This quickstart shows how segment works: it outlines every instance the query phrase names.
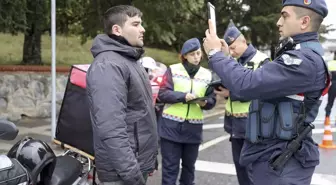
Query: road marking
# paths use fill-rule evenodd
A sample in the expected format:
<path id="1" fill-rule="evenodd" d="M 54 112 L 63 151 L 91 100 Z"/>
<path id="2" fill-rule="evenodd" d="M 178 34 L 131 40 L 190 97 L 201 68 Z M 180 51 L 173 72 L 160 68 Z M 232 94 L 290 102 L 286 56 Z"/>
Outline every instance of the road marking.
<path id="1" fill-rule="evenodd" d="M 229 175 L 236 175 L 236 172 L 234 164 L 225 163 L 213 162 L 207 161 L 197 160 L 195 166 L 196 170 L 199 171 L 214 173 L 224 174 Z M 336 176 L 334 175 L 330 175 L 314 173 L 313 175 L 311 184 L 314 185 L 335 185 L 336 180 Z"/>
<path id="2" fill-rule="evenodd" d="M 320 174 L 317 173 L 313 174 L 313 176 L 311 184 L 318 185 L 335 185 L 336 181 L 336 176 L 332 175 Z"/>
<path id="3" fill-rule="evenodd" d="M 214 139 L 204 143 L 200 145 L 199 150 L 200 151 L 204 150 L 208 148 L 221 142 L 230 138 L 230 135 L 225 135 L 218 137 Z"/>
<path id="4" fill-rule="evenodd" d="M 219 123 L 217 124 L 204 124 L 203 126 L 203 130 L 207 130 L 211 129 L 222 128 L 224 127 L 224 123 Z"/>
<path id="5" fill-rule="evenodd" d="M 316 120 L 312 123 L 315 125 L 324 125 L 324 120 Z M 334 121 L 332 120 L 330 120 L 330 123 L 333 123 L 330 125 L 334 125 L 336 124 L 332 124 L 335 123 L 335 119 Z"/>

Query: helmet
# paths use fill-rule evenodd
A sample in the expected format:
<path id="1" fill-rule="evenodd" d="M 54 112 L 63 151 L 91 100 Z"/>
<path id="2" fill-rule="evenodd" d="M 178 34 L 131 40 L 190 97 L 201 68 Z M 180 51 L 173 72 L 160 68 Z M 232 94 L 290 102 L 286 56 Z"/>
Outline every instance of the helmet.
<path id="1" fill-rule="evenodd" d="M 16 158 L 26 169 L 29 175 L 32 184 L 36 184 L 38 179 L 37 179 L 40 173 L 41 180 L 45 177 L 51 177 L 55 167 L 56 161 L 56 157 L 54 153 L 48 144 L 40 140 L 37 140 L 30 137 L 26 137 L 16 143 L 9 151 L 7 155 L 11 158 Z"/>
<path id="2" fill-rule="evenodd" d="M 156 64 L 155 60 L 153 58 L 149 57 L 144 57 L 140 59 L 140 63 L 142 64 L 144 68 L 148 68 L 149 69 L 154 70 L 159 68 Z"/>

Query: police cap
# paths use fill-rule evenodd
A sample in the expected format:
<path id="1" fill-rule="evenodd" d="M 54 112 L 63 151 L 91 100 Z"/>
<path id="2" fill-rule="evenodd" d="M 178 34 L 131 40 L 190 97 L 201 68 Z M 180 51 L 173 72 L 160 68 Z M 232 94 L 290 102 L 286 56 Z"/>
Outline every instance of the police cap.
<path id="1" fill-rule="evenodd" d="M 305 8 L 312 10 L 317 13 L 321 15 L 322 17 L 326 17 L 328 13 L 328 9 L 325 0 L 283 0 L 282 2 L 283 6 L 297 6 Z"/>

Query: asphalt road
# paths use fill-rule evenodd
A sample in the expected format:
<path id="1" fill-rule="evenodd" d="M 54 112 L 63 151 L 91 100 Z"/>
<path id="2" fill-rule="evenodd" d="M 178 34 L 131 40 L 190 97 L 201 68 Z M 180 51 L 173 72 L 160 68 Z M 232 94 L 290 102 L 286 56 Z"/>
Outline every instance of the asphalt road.
<path id="1" fill-rule="evenodd" d="M 235 173 L 235 170 L 231 154 L 231 147 L 228 134 L 224 132 L 223 125 L 223 116 L 217 116 L 206 120 L 204 127 L 204 131 L 203 135 L 204 141 L 200 147 L 200 151 L 196 166 L 195 183 L 199 185 L 238 185 Z M 317 185 L 336 185 L 336 149 L 320 149 L 320 164 L 316 169 L 315 173 L 312 180 L 312 184 Z M 11 141 L 7 142 L 1 141 L 0 146 L 0 153 L 5 153 L 17 140 L 21 139 L 25 134 L 45 141 L 50 141 L 50 125 L 46 124 L 46 121 L 41 120 L 33 124 L 27 124 L 23 121 L 16 124 L 20 127 L 20 134 L 15 141 Z M 327 97 L 325 97 L 316 120 L 314 123 L 316 127 L 314 131 L 313 137 L 317 143 L 321 143 L 322 141 L 324 129 L 324 109 Z M 161 184 L 161 174 L 160 170 L 151 177 L 150 177 L 147 184 L 150 185 L 157 185 Z M 336 145 L 336 130 L 335 126 L 336 108 L 334 108 L 332 114 L 332 127 L 334 142 Z M 56 151 L 58 154 L 60 151 Z"/>

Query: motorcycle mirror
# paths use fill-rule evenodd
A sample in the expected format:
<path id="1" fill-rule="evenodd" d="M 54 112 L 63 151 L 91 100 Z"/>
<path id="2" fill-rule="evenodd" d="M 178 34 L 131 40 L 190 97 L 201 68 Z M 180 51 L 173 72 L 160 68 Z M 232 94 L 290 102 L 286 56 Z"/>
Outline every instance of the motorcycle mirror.
<path id="1" fill-rule="evenodd" d="M 17 136 L 19 131 L 18 130 L 15 124 L 9 121 L 5 120 L 0 120 L 0 140 L 9 140 L 7 141 L 14 140 Z"/>

